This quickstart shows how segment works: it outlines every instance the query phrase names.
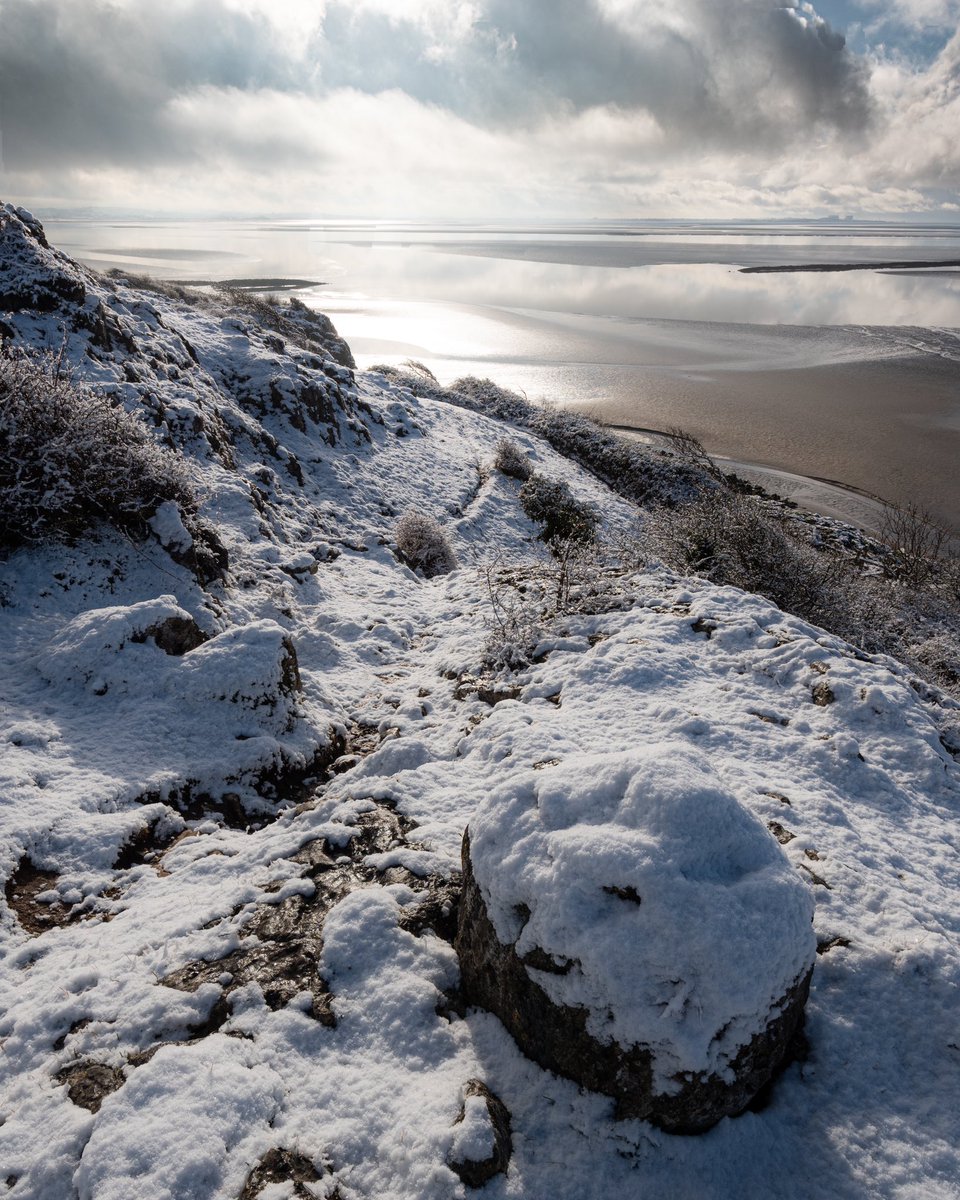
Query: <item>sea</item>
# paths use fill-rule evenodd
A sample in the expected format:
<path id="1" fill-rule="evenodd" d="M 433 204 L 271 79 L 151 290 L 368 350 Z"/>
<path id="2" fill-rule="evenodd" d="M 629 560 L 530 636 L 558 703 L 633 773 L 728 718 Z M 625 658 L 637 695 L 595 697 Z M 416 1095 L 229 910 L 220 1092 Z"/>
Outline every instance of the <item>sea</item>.
<path id="1" fill-rule="evenodd" d="M 814 496 L 847 494 L 852 504 L 821 508 L 869 526 L 856 496 L 918 505 L 943 524 L 960 530 L 960 223 L 831 221 L 763 222 L 679 221 L 460 222 L 424 223 L 311 219 L 179 220 L 74 215 L 48 219 L 41 213 L 50 241 L 90 266 L 202 284 L 234 280 L 269 291 L 290 291 L 331 317 L 362 367 L 420 361 L 445 385 L 464 375 L 486 376 L 539 402 L 576 408 L 640 434 L 679 427 L 697 435 L 716 456 L 762 471 L 775 490 Z"/>

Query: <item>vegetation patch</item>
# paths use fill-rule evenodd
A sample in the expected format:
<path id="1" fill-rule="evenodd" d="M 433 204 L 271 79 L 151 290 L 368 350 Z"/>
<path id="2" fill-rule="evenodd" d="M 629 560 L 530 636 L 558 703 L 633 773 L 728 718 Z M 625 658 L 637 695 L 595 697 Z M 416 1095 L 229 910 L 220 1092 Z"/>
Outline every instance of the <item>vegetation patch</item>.
<path id="1" fill-rule="evenodd" d="M 395 533 L 398 552 L 402 560 L 414 570 L 419 570 L 427 579 L 448 573 L 456 568 L 456 557 L 449 539 L 440 525 L 433 517 L 411 510 L 402 515 L 396 526 Z"/>
<path id="2" fill-rule="evenodd" d="M 15 548 L 22 544 L 47 539 L 71 539 L 90 533 L 102 522 L 139 537 L 146 533 L 147 523 L 162 503 L 172 502 L 187 521 L 197 512 L 198 498 L 185 459 L 156 444 L 143 422 L 102 394 L 71 379 L 56 359 L 48 356 L 0 355 L 0 546 Z"/>

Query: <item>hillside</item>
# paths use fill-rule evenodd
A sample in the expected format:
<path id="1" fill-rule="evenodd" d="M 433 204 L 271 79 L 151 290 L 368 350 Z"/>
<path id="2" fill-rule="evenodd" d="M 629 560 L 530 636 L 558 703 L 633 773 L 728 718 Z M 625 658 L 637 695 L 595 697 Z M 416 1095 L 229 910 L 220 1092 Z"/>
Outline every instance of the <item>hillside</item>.
<path id="1" fill-rule="evenodd" d="M 492 1109 L 475 1103 L 469 1081 L 481 1080 L 509 1112 L 511 1156 L 482 1194 L 526 1198 L 954 1197 L 960 1194 L 960 916 L 958 704 L 899 661 L 859 649 L 755 595 L 608 557 L 565 580 L 519 501 L 520 483 L 492 467 L 498 441 L 508 433 L 538 471 L 593 508 L 608 547 L 635 535 L 643 497 L 609 486 L 532 430 L 356 369 L 328 320 L 302 308 L 93 274 L 47 245 L 38 221 L 0 206 L 0 336 L 6 354 L 50 352 L 39 374 L 110 398 L 188 473 L 182 494 L 116 523 L 106 507 L 66 533 L 9 534 L 0 569 L 0 870 L 5 880 L 0 971 L 0 1181 L 15 1200 L 287 1200 L 312 1196 L 420 1200 L 473 1194 L 449 1164 L 493 1146 Z M 454 939 L 464 827 L 490 795 L 610 795 L 652 761 L 666 776 L 693 762 L 777 844 L 815 902 L 816 957 L 803 1045 L 760 1105 L 695 1137 L 674 1136 L 638 1119 L 616 1120 L 612 1101 L 530 1063 L 493 1015 L 461 1003 Z M 439 520 L 459 566 L 428 580 L 397 549 L 397 521 L 410 509 Z M 690 488 L 690 470 L 650 452 L 636 468 L 652 495 Z M 695 1023 L 698 981 L 666 979 L 665 1021 Z M 757 969 L 749 946 L 734 960 L 715 946 L 716 970 L 734 977 Z M 91 430 L 83 462 L 101 452 Z"/>

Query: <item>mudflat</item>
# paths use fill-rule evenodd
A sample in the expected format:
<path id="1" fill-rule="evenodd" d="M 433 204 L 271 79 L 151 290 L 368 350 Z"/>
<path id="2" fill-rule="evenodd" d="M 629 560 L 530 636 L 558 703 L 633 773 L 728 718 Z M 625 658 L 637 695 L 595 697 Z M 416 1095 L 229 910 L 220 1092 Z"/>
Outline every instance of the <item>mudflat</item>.
<path id="1" fill-rule="evenodd" d="M 895 501 L 919 503 L 944 522 L 960 530 L 960 363 L 921 352 L 886 358 L 785 369 L 723 370 L 702 378 L 637 367 L 635 397 L 594 401 L 593 408 L 601 417 L 618 424 L 651 428 L 684 427 L 699 436 L 711 452 L 849 485 Z"/>

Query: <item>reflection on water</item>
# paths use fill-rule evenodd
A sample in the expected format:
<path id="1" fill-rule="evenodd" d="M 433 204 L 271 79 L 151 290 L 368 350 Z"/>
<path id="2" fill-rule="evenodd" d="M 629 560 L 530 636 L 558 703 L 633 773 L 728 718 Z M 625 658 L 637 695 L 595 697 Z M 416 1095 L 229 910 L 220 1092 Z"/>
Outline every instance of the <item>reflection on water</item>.
<path id="1" fill-rule="evenodd" d="M 822 262 L 960 259 L 960 227 L 832 226 L 741 227 L 659 223 L 525 229 L 357 225 L 301 222 L 47 222 L 53 242 L 99 269 L 117 266 L 185 279 L 260 275 L 314 278 L 328 283 L 331 312 L 341 300 L 429 301 L 617 317 L 802 324 L 960 325 L 960 273 L 900 274 L 869 270 L 841 273 L 742 275 L 742 265 Z"/>

